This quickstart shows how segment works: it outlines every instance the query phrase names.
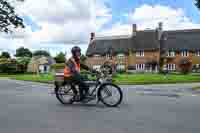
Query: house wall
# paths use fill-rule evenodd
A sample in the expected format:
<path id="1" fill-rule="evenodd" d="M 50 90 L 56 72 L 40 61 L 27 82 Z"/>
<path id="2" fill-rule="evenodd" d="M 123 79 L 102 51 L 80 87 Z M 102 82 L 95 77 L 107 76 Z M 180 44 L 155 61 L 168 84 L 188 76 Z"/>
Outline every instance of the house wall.
<path id="1" fill-rule="evenodd" d="M 132 66 L 136 64 L 136 53 L 134 52 L 129 52 L 128 61 L 127 62 L 128 66 Z"/>
<path id="2" fill-rule="evenodd" d="M 156 51 L 144 51 L 144 56 L 142 57 L 136 57 L 135 55 L 135 64 L 144 64 L 148 61 L 150 60 L 154 60 L 159 61 L 160 57 L 160 53 L 157 49 Z"/>
<path id="3" fill-rule="evenodd" d="M 95 65 L 102 65 L 105 61 L 106 60 L 104 56 L 94 57 L 93 55 L 92 57 L 88 57 L 86 61 L 86 65 L 90 66 L 88 67 L 93 67 Z"/>
<path id="4" fill-rule="evenodd" d="M 113 57 L 113 61 L 116 63 L 125 65 L 126 69 L 127 69 L 128 66 L 133 66 L 137 64 L 144 64 L 149 60 L 154 60 L 159 61 L 160 59 L 160 54 L 159 50 L 154 50 L 156 51 L 144 51 L 144 56 L 142 57 L 136 57 L 136 52 L 130 52 L 129 55 L 124 55 L 126 56 L 122 59 L 120 59 L 116 56 Z M 179 66 L 180 60 L 184 58 L 186 58 L 192 62 L 191 68 L 192 70 L 192 65 L 199 64 L 200 64 L 200 56 L 196 56 L 193 52 L 190 51 L 188 56 L 186 57 L 181 56 L 181 52 L 180 51 L 176 51 L 176 53 L 175 57 L 165 57 L 167 61 L 165 64 L 165 65 L 170 64 L 176 64 L 176 70 L 179 71 L 181 70 Z M 87 61 L 86 59 L 86 64 L 92 67 L 95 65 L 101 65 L 105 62 L 108 61 L 105 56 L 100 56 L 102 57 L 88 57 Z"/>
<path id="5" fill-rule="evenodd" d="M 179 66 L 181 59 L 185 59 L 184 58 L 189 60 L 192 61 L 193 55 L 193 53 L 191 52 L 188 53 L 190 54 L 186 57 L 181 56 L 181 51 L 176 51 L 175 57 L 166 57 L 167 60 L 166 65 L 169 64 L 176 64 L 176 70 L 179 71 L 181 70 L 180 65 Z M 192 69 L 192 65 L 191 68 L 189 69 Z"/>
<path id="6" fill-rule="evenodd" d="M 125 65 L 126 70 L 129 67 L 127 66 L 132 66 L 138 64 L 144 64 L 149 60 L 154 60 L 159 61 L 160 56 L 160 52 L 158 50 L 156 51 L 145 51 L 144 53 L 144 57 L 136 57 L 136 53 L 134 52 L 129 53 L 129 55 L 125 54 L 126 55 L 122 58 L 119 58 L 117 55 L 113 57 L 113 61 L 117 64 Z M 97 57 L 91 56 L 93 57 L 88 57 L 86 61 L 86 64 L 91 67 L 93 67 L 95 65 L 102 65 L 104 62 L 109 61 L 103 56 Z"/>
<path id="7" fill-rule="evenodd" d="M 38 72 L 38 64 L 34 63 L 29 63 L 28 65 L 27 72 L 31 72 L 34 73 Z"/>
<path id="8" fill-rule="evenodd" d="M 193 55 L 192 58 L 192 63 L 193 65 L 198 64 L 200 64 L 200 56 Z"/>
<path id="9" fill-rule="evenodd" d="M 102 65 L 106 62 L 109 61 L 112 61 L 110 60 L 108 59 L 104 56 L 94 57 L 93 55 L 91 58 L 91 56 L 87 58 L 86 63 L 89 67 L 92 67 L 96 65 Z M 125 68 L 127 68 L 129 64 L 128 63 L 128 55 L 124 55 L 124 57 L 120 58 L 116 55 L 112 57 L 112 60 L 116 65 L 117 64 L 125 65 Z"/>

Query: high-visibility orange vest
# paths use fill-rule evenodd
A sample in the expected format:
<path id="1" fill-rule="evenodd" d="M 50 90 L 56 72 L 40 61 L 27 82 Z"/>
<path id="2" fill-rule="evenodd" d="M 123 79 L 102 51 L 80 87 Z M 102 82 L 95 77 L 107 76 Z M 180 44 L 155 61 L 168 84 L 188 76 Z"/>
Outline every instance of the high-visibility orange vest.
<path id="1" fill-rule="evenodd" d="M 68 66 L 66 65 L 64 69 L 64 77 L 70 77 L 74 74 L 73 73 L 72 74 Z M 76 71 L 80 72 L 80 63 L 76 63 L 76 62 L 73 58 L 69 59 L 74 63 Z"/>

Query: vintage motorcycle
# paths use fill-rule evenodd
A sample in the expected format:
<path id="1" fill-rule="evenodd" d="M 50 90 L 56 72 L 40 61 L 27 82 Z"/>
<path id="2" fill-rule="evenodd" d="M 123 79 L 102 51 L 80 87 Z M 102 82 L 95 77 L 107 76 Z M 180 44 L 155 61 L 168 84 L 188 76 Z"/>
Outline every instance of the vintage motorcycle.
<path id="1" fill-rule="evenodd" d="M 88 73 L 97 78 L 94 79 L 96 80 L 88 80 L 84 81 L 89 87 L 89 95 L 87 95 L 87 97 L 82 100 L 75 98 L 76 97 L 80 97 L 80 93 L 79 86 L 73 83 L 71 83 L 69 82 L 62 85 L 55 85 L 55 90 L 56 98 L 63 104 L 73 104 L 74 102 L 87 103 L 91 101 L 96 100 L 96 103 L 102 102 L 105 105 L 109 107 L 115 107 L 119 105 L 122 101 L 123 97 L 123 93 L 120 87 L 115 84 L 112 83 L 112 77 L 110 73 L 111 72 L 108 66 L 101 67 L 100 71 L 96 73 Z"/>

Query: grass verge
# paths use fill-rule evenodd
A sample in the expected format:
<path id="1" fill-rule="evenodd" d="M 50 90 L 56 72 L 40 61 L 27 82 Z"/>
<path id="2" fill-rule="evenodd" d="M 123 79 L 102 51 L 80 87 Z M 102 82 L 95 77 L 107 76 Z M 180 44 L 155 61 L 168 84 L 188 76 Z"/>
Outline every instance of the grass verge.
<path id="1" fill-rule="evenodd" d="M 113 78 L 114 82 L 115 83 L 119 85 L 128 85 L 147 84 L 160 84 L 179 83 L 185 83 L 200 82 L 200 74 L 191 74 L 185 75 L 177 74 L 173 74 L 165 76 L 164 76 L 160 74 L 118 74 Z M 31 81 L 36 82 L 46 83 L 50 83 L 54 81 L 54 76 L 51 74 L 40 75 L 26 74 L 8 75 L 4 74 L 0 74 L 0 77 L 6 77 L 17 80 Z M 198 88 L 193 88 L 196 89 Z"/>

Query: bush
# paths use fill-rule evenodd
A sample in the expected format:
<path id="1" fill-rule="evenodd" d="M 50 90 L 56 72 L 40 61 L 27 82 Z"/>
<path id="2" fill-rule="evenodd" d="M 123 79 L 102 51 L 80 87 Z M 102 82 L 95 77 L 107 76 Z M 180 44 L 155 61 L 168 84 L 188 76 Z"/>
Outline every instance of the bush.
<path id="1" fill-rule="evenodd" d="M 17 64 L 15 60 L 11 59 L 1 58 L 0 61 L 0 73 L 16 73 L 17 71 Z"/>
<path id="2" fill-rule="evenodd" d="M 17 71 L 17 66 L 18 65 L 9 63 L 7 64 L 0 64 L 0 72 L 3 73 L 16 73 Z"/>
<path id="3" fill-rule="evenodd" d="M 190 59 L 184 58 L 180 60 L 179 64 L 180 68 L 180 72 L 184 74 L 188 74 L 190 71 L 190 70 L 192 63 L 188 60 Z"/>
<path id="4" fill-rule="evenodd" d="M 56 62 L 57 63 L 65 63 L 65 54 L 61 52 L 54 58 Z"/>
<path id="5" fill-rule="evenodd" d="M 122 74 L 123 74 L 127 71 L 123 70 L 117 70 L 117 73 Z"/>
<path id="6" fill-rule="evenodd" d="M 190 64 L 183 64 L 181 65 L 180 66 L 180 72 L 183 74 L 188 74 L 190 71 Z"/>
<path id="7" fill-rule="evenodd" d="M 52 65 L 51 64 L 51 69 L 55 69 L 53 70 L 60 69 L 64 69 L 65 65 L 65 63 L 57 63 Z"/>

